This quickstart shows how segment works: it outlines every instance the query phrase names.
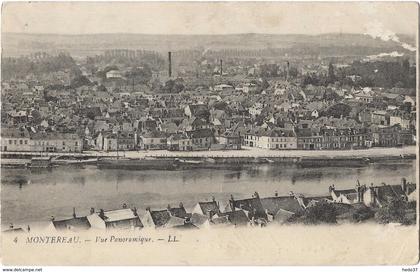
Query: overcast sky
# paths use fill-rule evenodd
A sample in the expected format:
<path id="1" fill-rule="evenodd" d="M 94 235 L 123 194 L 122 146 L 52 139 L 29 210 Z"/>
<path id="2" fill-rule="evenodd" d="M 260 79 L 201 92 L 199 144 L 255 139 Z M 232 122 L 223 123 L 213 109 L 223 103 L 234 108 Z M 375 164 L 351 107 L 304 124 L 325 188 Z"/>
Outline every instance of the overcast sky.
<path id="1" fill-rule="evenodd" d="M 337 32 L 348 33 L 384 32 L 389 34 L 400 33 L 415 35 L 417 30 L 417 6 L 415 2 L 392 3 L 388 2 L 367 3 L 349 2 L 344 3 L 306 2 L 295 3 L 239 2 L 231 3 L 221 2 L 182 2 L 139 2 L 135 3 L 115 2 L 111 3 L 107 2 L 88 3 L 84 2 L 33 2 L 31 3 L 5 3 L 2 12 L 2 32 L 37 33 L 80 34 L 99 33 L 134 33 L 157 34 L 221 34 L 240 33 L 313 34 Z"/>

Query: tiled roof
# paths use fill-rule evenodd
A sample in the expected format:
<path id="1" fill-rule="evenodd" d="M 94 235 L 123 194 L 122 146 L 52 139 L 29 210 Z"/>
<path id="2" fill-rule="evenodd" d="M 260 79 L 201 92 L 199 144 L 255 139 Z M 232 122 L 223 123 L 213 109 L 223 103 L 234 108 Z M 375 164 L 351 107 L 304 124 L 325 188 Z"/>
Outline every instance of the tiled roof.
<path id="1" fill-rule="evenodd" d="M 356 193 L 358 192 L 354 189 L 347 189 L 345 190 L 334 190 L 334 194 L 335 193 L 337 197 L 341 195 L 346 195 Z"/>
<path id="2" fill-rule="evenodd" d="M 224 213 L 225 216 L 227 216 L 228 221 L 232 224 L 236 226 L 246 225 L 249 223 L 249 219 L 246 214 L 243 210 L 235 210 L 237 211 L 233 211 Z"/>
<path id="3" fill-rule="evenodd" d="M 105 211 L 104 213 L 105 217 L 104 221 L 107 222 L 113 222 L 117 221 L 128 220 L 138 218 L 138 216 L 130 209 L 121 209 L 119 210 L 115 210 Z"/>
<path id="4" fill-rule="evenodd" d="M 253 214 L 255 218 L 267 218 L 267 216 L 265 212 L 265 210 L 259 198 L 252 198 L 248 199 L 234 200 L 234 207 L 237 208 L 245 210 Z M 230 203 L 232 203 L 232 200 L 230 200 Z"/>
<path id="5" fill-rule="evenodd" d="M 215 212 L 213 213 L 216 214 L 220 214 L 220 211 L 216 201 L 213 201 L 209 202 L 200 202 L 198 203 L 204 215 L 208 215 L 209 211 Z"/>
<path id="6" fill-rule="evenodd" d="M 274 197 L 262 198 L 260 199 L 262 204 L 263 208 L 267 210 L 269 214 L 274 215 L 278 212 L 279 209 L 285 210 L 293 213 L 297 213 L 297 212 L 302 210 L 302 208 L 296 198 L 292 196 L 282 196 L 280 197 Z"/>
<path id="7" fill-rule="evenodd" d="M 70 230 L 68 229 L 75 230 L 86 230 L 90 228 L 91 226 L 86 216 L 84 217 L 79 217 L 61 220 L 54 220 L 52 221 L 54 226 L 56 230 Z"/>
<path id="8" fill-rule="evenodd" d="M 173 207 L 175 208 L 170 208 L 169 210 L 171 215 L 177 217 L 182 218 L 186 218 L 188 214 L 187 213 L 184 207 Z"/>
<path id="9" fill-rule="evenodd" d="M 150 211 L 151 216 L 154 224 L 158 227 L 165 225 L 170 219 L 171 216 L 168 210 L 160 210 L 158 211 Z"/>
<path id="10" fill-rule="evenodd" d="M 212 137 L 214 136 L 213 132 L 209 129 L 198 129 L 200 130 L 196 130 L 188 132 L 187 132 L 190 136 L 192 138 L 203 138 Z"/>

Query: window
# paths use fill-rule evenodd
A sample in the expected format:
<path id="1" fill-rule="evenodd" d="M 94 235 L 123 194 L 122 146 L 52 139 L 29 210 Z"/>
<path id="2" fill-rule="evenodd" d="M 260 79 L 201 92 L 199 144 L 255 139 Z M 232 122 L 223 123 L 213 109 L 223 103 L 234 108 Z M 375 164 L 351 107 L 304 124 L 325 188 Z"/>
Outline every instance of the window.
<path id="1" fill-rule="evenodd" d="M 76 146 L 78 146 L 78 142 L 76 140 L 75 145 Z"/>
<path id="2" fill-rule="evenodd" d="M 22 145 L 23 144 L 23 140 L 19 140 L 19 144 Z"/>
<path id="3" fill-rule="evenodd" d="M 25 142 L 23 143 L 28 144 L 28 141 L 26 140 L 23 141 Z"/>
<path id="4" fill-rule="evenodd" d="M 12 140 L 9 140 L 9 144 L 12 144 Z"/>
<path id="5" fill-rule="evenodd" d="M 65 144 L 64 140 L 62 143 L 63 147 Z"/>

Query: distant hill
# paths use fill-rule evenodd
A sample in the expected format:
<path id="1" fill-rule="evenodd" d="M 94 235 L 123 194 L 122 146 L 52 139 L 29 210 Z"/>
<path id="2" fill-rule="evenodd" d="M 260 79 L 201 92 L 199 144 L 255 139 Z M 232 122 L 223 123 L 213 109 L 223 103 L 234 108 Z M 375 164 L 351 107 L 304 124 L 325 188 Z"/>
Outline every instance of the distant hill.
<path id="1" fill-rule="evenodd" d="M 154 50 L 160 52 L 173 51 L 189 49 L 209 50 L 232 49 L 244 49 L 289 48 L 298 53 L 300 48 L 311 48 L 316 51 L 318 47 L 321 55 L 324 50 L 332 52 L 343 50 L 347 53 L 352 47 L 355 54 L 363 55 L 365 51 L 369 54 L 396 51 L 410 53 L 396 43 L 391 41 L 386 42 L 379 39 L 374 39 L 369 36 L 361 34 L 339 34 L 335 33 L 318 35 L 290 35 L 256 34 L 208 35 L 158 35 L 136 34 L 99 34 L 77 35 L 42 34 L 31 34 L 3 33 L 2 40 L 3 56 L 16 56 L 39 52 L 54 53 L 60 51 L 66 51 L 75 57 L 98 54 L 107 49 L 141 49 Z M 415 45 L 415 37 L 400 35 L 401 40 L 410 44 Z"/>

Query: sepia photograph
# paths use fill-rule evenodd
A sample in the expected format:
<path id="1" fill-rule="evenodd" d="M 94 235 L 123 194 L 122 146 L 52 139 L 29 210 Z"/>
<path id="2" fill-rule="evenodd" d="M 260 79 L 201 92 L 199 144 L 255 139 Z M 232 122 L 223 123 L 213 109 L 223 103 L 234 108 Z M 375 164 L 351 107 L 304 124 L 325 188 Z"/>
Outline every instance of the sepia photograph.
<path id="1" fill-rule="evenodd" d="M 23 266 L 208 265 L 248 266 L 259 265 L 377 265 L 418 266 L 419 257 L 417 104 L 418 100 L 417 53 L 419 24 L 417 2 L 176 2 L 22 2 L 2 2 L 1 28 L 1 264 L 10 267 Z"/>

